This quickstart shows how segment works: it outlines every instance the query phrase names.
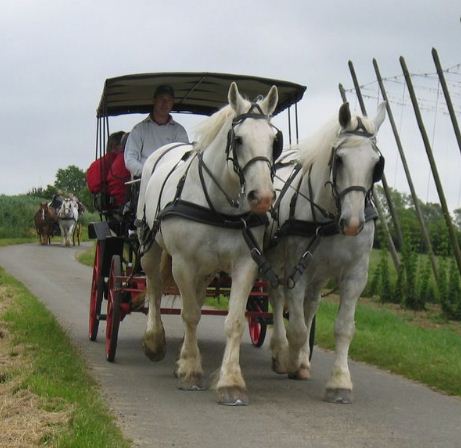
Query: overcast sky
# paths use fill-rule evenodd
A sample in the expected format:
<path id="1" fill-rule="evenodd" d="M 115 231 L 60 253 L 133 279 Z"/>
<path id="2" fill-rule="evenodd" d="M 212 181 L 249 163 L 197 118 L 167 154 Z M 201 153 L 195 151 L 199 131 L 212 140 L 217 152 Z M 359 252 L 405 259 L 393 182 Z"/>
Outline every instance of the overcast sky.
<path id="1" fill-rule="evenodd" d="M 106 78 L 134 73 L 174 71 L 228 72 L 282 79 L 307 85 L 307 91 L 299 107 L 301 137 L 306 136 L 337 112 L 341 102 L 338 90 L 338 82 L 350 89 L 352 84 L 347 63 L 352 59 L 361 84 L 375 81 L 372 59 L 377 58 L 383 77 L 402 75 L 398 57 L 404 56 L 411 73 L 435 73 L 431 50 L 435 46 L 445 68 L 461 63 L 461 5 L 459 0 L 353 1 L 313 1 L 235 0 L 226 2 L 205 0 L 183 1 L 129 0 L 3 0 L 0 18 L 0 117 L 1 137 L 0 194 L 17 194 L 54 183 L 57 170 L 73 164 L 85 170 L 94 158 L 96 121 L 95 112 Z M 433 99 L 424 115 L 449 204 L 452 209 L 461 206 L 461 157 L 447 117 L 438 101 Z M 418 193 L 423 200 L 437 201 L 436 191 L 429 176 L 427 158 L 415 125 L 411 107 L 396 105 L 395 113 Z M 402 191 L 408 191 L 387 120 L 378 143 L 387 161 L 386 172 L 390 185 Z M 144 117 L 137 115 L 113 120 L 110 131 L 128 130 Z M 450 79 L 459 122 L 461 105 L 461 77 L 455 73 Z M 188 117 L 176 116 L 192 135 L 194 121 Z M 368 115 L 375 114 L 377 99 L 367 99 Z M 436 83 L 420 92 L 421 97 L 435 93 Z M 395 95 L 405 97 L 401 84 L 395 83 Z M 351 106 L 358 109 L 356 100 L 349 94 Z M 368 94 L 376 97 L 376 86 L 371 86 Z"/>

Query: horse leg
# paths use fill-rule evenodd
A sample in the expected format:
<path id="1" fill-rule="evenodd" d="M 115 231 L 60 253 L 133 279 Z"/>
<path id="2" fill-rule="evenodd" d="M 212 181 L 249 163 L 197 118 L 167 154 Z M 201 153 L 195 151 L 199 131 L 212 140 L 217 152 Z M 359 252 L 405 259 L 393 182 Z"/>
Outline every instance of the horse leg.
<path id="1" fill-rule="evenodd" d="M 288 378 L 295 379 L 305 380 L 310 378 L 310 367 L 308 361 L 308 357 L 306 361 L 305 347 L 308 336 L 308 331 L 304 316 L 304 294 L 306 287 L 305 276 L 302 276 L 297 282 L 293 289 L 286 288 L 286 292 L 289 314 L 289 319 L 287 327 L 287 338 L 289 343 L 288 358 Z"/>
<path id="2" fill-rule="evenodd" d="M 70 225 L 68 229 L 67 238 L 67 246 L 70 247 L 72 242 L 71 240 L 72 238 L 75 226 L 75 222 L 72 222 L 74 223 Z"/>
<path id="3" fill-rule="evenodd" d="M 304 318 L 306 326 L 306 339 L 300 350 L 299 357 L 299 367 L 297 373 L 292 377 L 296 379 L 309 379 L 311 375 L 310 358 L 310 348 L 309 341 L 313 320 L 316 314 L 320 300 L 320 287 L 310 284 L 306 289 L 304 300 Z"/>
<path id="4" fill-rule="evenodd" d="M 65 235 L 64 226 L 59 223 L 59 226 L 62 238 L 62 245 L 65 246 Z"/>
<path id="5" fill-rule="evenodd" d="M 269 297 L 273 312 L 273 329 L 270 344 L 272 355 L 272 370 L 279 374 L 286 374 L 288 371 L 288 341 L 286 336 L 286 332 L 283 315 L 285 301 L 284 300 L 283 287 L 279 287 L 275 288 L 269 288 Z"/>
<path id="6" fill-rule="evenodd" d="M 245 313 L 247 300 L 256 277 L 257 271 L 256 266 L 252 260 L 246 262 L 238 260 L 232 273 L 232 285 L 230 294 L 228 314 L 225 321 L 226 344 L 223 359 L 217 384 L 218 403 L 228 405 L 245 405 L 249 403 L 245 382 L 242 375 L 239 360 L 239 354 L 241 341 L 244 329 L 246 325 Z"/>
<path id="7" fill-rule="evenodd" d="M 198 346 L 197 327 L 201 317 L 201 308 L 205 298 L 206 282 L 200 280 L 196 284 L 195 274 L 190 268 L 182 259 L 173 258 L 173 275 L 182 297 L 182 311 L 181 315 L 184 323 L 185 329 L 184 337 L 177 363 L 176 375 L 179 380 L 179 388 L 183 390 L 204 390 L 203 377 L 203 371 L 200 351 Z"/>
<path id="8" fill-rule="evenodd" d="M 325 400 L 329 402 L 345 404 L 352 403 L 352 391 L 353 387 L 348 366 L 348 353 L 351 341 L 355 331 L 355 324 L 354 320 L 357 301 L 366 284 L 367 276 L 367 270 L 363 269 L 361 273 L 356 271 L 344 275 L 340 282 L 340 305 L 337 317 L 335 323 L 335 334 L 336 346 L 335 350 L 336 358 L 328 381 L 326 387 Z"/>
<path id="9" fill-rule="evenodd" d="M 159 361 L 163 359 L 166 353 L 166 344 L 164 328 L 162 323 L 160 309 L 162 294 L 162 281 L 160 273 L 160 262 L 162 249 L 154 242 L 151 248 L 143 256 L 141 262 L 144 271 L 146 275 L 146 297 L 148 301 L 148 309 L 146 329 L 143 340 L 143 346 L 146 356 L 153 361 Z"/>

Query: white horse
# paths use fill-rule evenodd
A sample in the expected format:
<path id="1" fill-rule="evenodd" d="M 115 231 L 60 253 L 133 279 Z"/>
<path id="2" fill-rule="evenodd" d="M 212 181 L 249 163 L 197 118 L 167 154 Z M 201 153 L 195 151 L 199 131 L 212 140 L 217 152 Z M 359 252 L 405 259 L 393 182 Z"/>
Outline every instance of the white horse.
<path id="1" fill-rule="evenodd" d="M 181 389 L 198 390 L 203 388 L 203 371 L 196 333 L 207 286 L 216 272 L 227 271 L 232 278 L 228 315 L 225 322 L 226 345 L 223 359 L 216 385 L 219 403 L 229 405 L 248 404 L 246 388 L 239 364 L 239 349 L 245 322 L 245 312 L 247 299 L 257 274 L 257 265 L 250 255 L 250 249 L 245 241 L 242 228 L 251 233 L 257 245 L 262 245 L 264 235 L 266 215 L 275 197 L 272 180 L 274 153 L 277 149 L 279 136 L 269 120 L 278 102 L 277 89 L 274 85 L 264 99 L 252 103 L 241 96 L 236 84 L 232 82 L 228 94 L 229 104 L 204 121 L 198 132 L 198 142 L 194 145 L 168 145 L 159 149 L 147 160 L 143 169 L 136 220 L 145 222 L 144 231 L 138 231 L 143 252 L 142 265 L 147 277 L 146 291 L 149 305 L 147 326 L 143 344 L 146 355 L 153 360 L 163 359 L 165 352 L 165 335 L 160 313 L 162 286 L 160 263 L 162 251 L 170 256 L 172 273 L 182 298 L 182 316 L 185 326 L 185 335 L 177 364 L 176 373 Z"/>
<path id="2" fill-rule="evenodd" d="M 77 201 L 71 198 L 65 198 L 62 203 L 58 211 L 58 221 L 61 233 L 63 243 L 61 243 L 67 247 L 71 246 L 70 245 L 73 237 L 74 229 L 78 221 L 79 215 L 78 209 L 78 205 Z"/>
<path id="3" fill-rule="evenodd" d="M 284 151 L 277 169 L 275 186 L 279 196 L 274 207 L 278 213 L 278 218 L 270 226 L 267 256 L 281 284 L 269 291 L 274 313 L 274 328 L 271 340 L 273 368 L 277 373 L 288 373 L 290 378 L 305 379 L 310 378 L 310 351 L 308 337 L 320 301 L 320 291 L 329 279 L 335 280 L 340 296 L 340 305 L 335 324 L 336 358 L 326 388 L 325 400 L 330 402 L 347 403 L 352 402 L 352 383 L 348 366 L 348 351 L 355 329 L 354 316 L 357 301 L 367 282 L 369 259 L 374 237 L 374 210 L 370 203 L 373 184 L 381 178 L 384 167 L 384 159 L 375 144 L 376 134 L 385 117 L 385 103 L 379 106 L 377 116 L 372 120 L 365 117 L 351 116 L 347 102 L 340 108 L 339 119 L 330 122 L 312 137 L 300 143 L 298 151 Z M 283 315 L 284 305 L 288 305 L 289 321 L 285 330 Z"/>

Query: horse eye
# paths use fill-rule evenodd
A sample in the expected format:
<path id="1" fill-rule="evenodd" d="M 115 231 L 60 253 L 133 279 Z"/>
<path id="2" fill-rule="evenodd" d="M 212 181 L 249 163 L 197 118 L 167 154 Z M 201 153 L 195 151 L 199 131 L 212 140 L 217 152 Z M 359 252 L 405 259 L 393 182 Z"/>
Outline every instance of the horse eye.
<path id="1" fill-rule="evenodd" d="M 241 145 L 242 143 L 242 137 L 238 136 L 236 136 L 234 141 L 236 145 Z"/>

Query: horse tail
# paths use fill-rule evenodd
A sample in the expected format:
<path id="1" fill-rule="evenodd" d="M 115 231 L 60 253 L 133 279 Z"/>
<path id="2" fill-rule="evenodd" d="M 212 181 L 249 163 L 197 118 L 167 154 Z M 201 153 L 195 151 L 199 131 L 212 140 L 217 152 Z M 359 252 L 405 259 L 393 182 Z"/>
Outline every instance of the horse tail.
<path id="1" fill-rule="evenodd" d="M 172 270 L 172 258 L 166 251 L 162 251 L 161 259 L 160 264 L 160 272 L 162 280 L 162 284 L 164 289 L 168 289 L 172 288 L 177 289 L 177 286 L 173 277 Z"/>

